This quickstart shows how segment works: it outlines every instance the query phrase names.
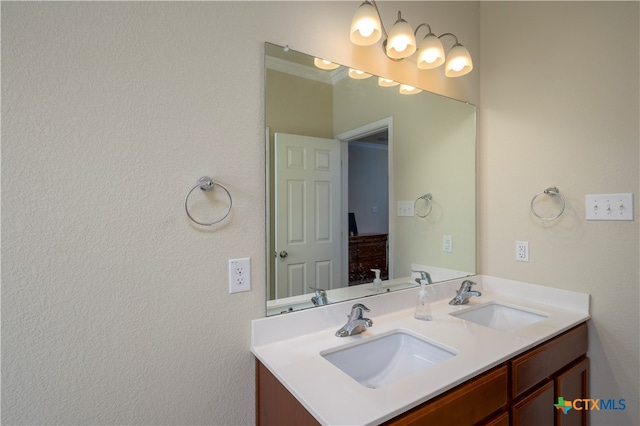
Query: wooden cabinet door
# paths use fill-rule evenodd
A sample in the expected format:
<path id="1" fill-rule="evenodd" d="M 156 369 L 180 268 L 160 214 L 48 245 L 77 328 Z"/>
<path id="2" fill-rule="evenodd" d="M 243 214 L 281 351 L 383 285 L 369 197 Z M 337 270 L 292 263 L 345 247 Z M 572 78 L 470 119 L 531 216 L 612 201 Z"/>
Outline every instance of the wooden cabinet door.
<path id="1" fill-rule="evenodd" d="M 482 424 L 484 426 L 509 426 L 509 412 L 505 412 L 489 420 L 485 423 L 484 421 Z"/>
<path id="2" fill-rule="evenodd" d="M 318 426 L 319 424 L 315 419 L 280 382 L 261 362 L 256 359 L 256 425 L 261 426 Z"/>
<path id="3" fill-rule="evenodd" d="M 583 323 L 547 342 L 542 344 L 511 361 L 512 369 L 511 394 L 512 398 L 516 399 L 542 382 L 553 377 L 557 372 L 581 357 L 587 352 L 587 324 Z"/>
<path id="4" fill-rule="evenodd" d="M 554 381 L 549 381 L 530 394 L 526 396 L 521 400 L 513 404 L 511 408 L 511 414 L 512 426 L 550 426 L 554 425 L 555 408 L 554 405 Z"/>
<path id="5" fill-rule="evenodd" d="M 589 359 L 586 358 L 576 363 L 567 370 L 558 375 L 555 379 L 556 397 L 561 397 L 568 401 L 572 401 L 578 399 L 586 399 L 588 394 L 588 381 Z M 589 423 L 589 411 L 584 409 L 580 410 L 570 409 L 566 414 L 560 410 L 556 408 L 556 426 L 587 426 Z"/>

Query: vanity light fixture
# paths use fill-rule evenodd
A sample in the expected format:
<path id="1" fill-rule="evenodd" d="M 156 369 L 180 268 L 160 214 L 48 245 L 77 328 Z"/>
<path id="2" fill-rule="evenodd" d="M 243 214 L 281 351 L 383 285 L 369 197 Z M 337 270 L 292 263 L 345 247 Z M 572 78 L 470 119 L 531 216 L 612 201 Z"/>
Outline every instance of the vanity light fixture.
<path id="1" fill-rule="evenodd" d="M 341 65 L 322 59 L 318 58 L 314 58 L 314 65 L 318 68 L 325 70 L 332 70 L 336 69 Z"/>
<path id="2" fill-rule="evenodd" d="M 382 78 L 384 77 L 379 77 L 378 80 L 378 85 L 382 87 L 391 87 L 396 86 L 400 83 L 394 81 L 390 79 Z"/>
<path id="3" fill-rule="evenodd" d="M 410 26 L 402 17 L 399 10 L 397 20 L 388 34 L 385 29 L 375 0 L 365 0 L 359 7 L 353 17 L 350 32 L 350 38 L 353 43 L 360 46 L 367 46 L 375 44 L 384 36 L 382 44 L 383 50 L 386 56 L 393 61 L 400 61 L 413 55 L 417 50 L 416 65 L 419 69 L 431 69 L 439 67 L 444 63 L 445 67 L 445 76 L 450 77 L 458 77 L 468 74 L 473 68 L 472 59 L 467 49 L 460 43 L 455 35 L 451 33 L 447 33 L 437 36 L 432 32 L 429 24 L 421 23 L 414 32 Z M 454 37 L 454 44 L 446 56 L 441 39 L 446 36 Z M 418 30 L 424 26 L 428 31 L 418 45 L 416 41 Z"/>
<path id="4" fill-rule="evenodd" d="M 353 69 L 354 68 L 349 68 L 348 74 L 350 78 L 357 79 L 366 79 L 371 77 L 372 75 L 359 70 Z"/>
<path id="5" fill-rule="evenodd" d="M 422 90 L 413 86 L 408 85 L 404 84 L 401 84 L 400 87 L 399 91 L 401 94 L 410 95 L 420 93 Z"/>

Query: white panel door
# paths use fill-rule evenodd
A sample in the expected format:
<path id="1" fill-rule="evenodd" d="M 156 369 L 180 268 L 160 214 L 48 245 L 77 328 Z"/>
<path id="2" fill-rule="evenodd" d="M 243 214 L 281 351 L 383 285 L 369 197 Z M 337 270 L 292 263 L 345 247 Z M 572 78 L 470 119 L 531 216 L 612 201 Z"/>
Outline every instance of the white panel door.
<path id="1" fill-rule="evenodd" d="M 276 255 L 275 270 L 276 282 L 276 298 L 280 298 L 310 293 L 310 287 L 329 289 L 340 287 L 342 270 L 340 205 L 341 201 L 341 187 L 340 142 L 336 140 L 286 134 L 275 133 L 275 243 Z"/>

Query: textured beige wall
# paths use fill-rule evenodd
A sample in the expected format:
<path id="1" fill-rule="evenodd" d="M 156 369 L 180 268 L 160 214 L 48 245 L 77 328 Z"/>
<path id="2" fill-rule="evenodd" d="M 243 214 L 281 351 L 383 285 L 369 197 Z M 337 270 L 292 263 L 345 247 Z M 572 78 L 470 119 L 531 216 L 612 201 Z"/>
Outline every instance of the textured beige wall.
<path id="1" fill-rule="evenodd" d="M 459 35 L 476 60 L 476 72 L 462 79 L 446 80 L 434 72 L 419 78 L 409 65 L 384 60 L 377 47 L 363 50 L 351 46 L 344 33 L 358 2 L 70 3 L 2 3 L 2 421 L 7 424 L 253 424 L 253 363 L 249 348 L 249 320 L 264 315 L 264 186 L 263 41 L 270 41 L 358 67 L 369 49 L 375 56 L 366 66 L 372 71 L 480 105 L 479 214 L 480 272 L 592 293 L 591 333 L 592 397 L 630 399 L 625 413 L 593 412 L 596 424 L 639 424 L 638 407 L 639 251 L 638 222 L 584 222 L 584 193 L 634 192 L 638 211 L 638 2 L 611 3 L 507 2 L 381 2 L 382 14 L 389 19 L 400 8 L 412 23 L 429 20 L 437 32 L 452 31 Z M 184 196 L 202 174 L 210 174 L 228 185 L 234 197 L 234 212 L 226 222 L 212 231 L 197 230 L 188 223 L 181 204 Z M 531 195 L 550 185 L 557 185 L 568 200 L 567 213 L 554 224 L 539 224 L 527 211 Z M 227 295 L 227 258 L 252 257 L 252 292 Z M 531 243 L 531 263 L 513 262 L 513 242 L 518 238 Z"/>
<path id="2" fill-rule="evenodd" d="M 591 398 L 627 399 L 626 411 L 595 411 L 591 413 L 593 425 L 640 425 L 639 402 L 640 367 L 639 316 L 639 97 L 639 2 L 481 2 L 481 80 L 479 188 L 480 246 L 480 269 L 482 273 L 590 293 L 592 314 L 590 324 Z M 585 220 L 585 194 L 634 192 L 635 221 L 631 222 L 594 222 Z M 535 219 L 529 211 L 531 197 L 548 186 L 557 186 L 566 199 L 566 211 L 557 221 L 546 223 Z M 515 240 L 527 240 L 530 246 L 530 263 L 514 262 Z"/>
<path id="3" fill-rule="evenodd" d="M 2 2 L 2 422 L 6 424 L 205 424 L 246 425 L 254 423 L 254 368 L 249 346 L 250 320 L 265 314 L 265 149 L 263 42 L 269 41 L 332 59 L 476 103 L 479 97 L 478 73 L 450 82 L 433 73 L 418 78 L 410 65 L 387 62 L 375 48 L 375 60 L 363 65 L 364 54 L 349 43 L 346 30 L 358 2 L 72 2 Z M 385 17 L 391 21 L 399 7 L 413 23 L 430 20 L 439 32 L 455 31 L 476 58 L 479 53 L 479 7 L 477 3 L 398 2 L 380 4 Z M 226 184 L 235 198 L 230 219 L 211 230 L 197 229 L 188 222 L 183 207 L 185 193 L 206 173 Z M 250 256 L 252 292 L 228 295 L 227 259 Z"/>

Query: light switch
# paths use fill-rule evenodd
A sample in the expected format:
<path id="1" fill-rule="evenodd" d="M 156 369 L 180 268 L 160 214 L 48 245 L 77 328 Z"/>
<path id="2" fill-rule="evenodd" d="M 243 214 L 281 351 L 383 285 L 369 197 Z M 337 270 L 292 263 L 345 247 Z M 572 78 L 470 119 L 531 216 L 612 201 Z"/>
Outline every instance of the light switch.
<path id="1" fill-rule="evenodd" d="M 586 195 L 585 204 L 587 220 L 601 220 L 624 221 L 633 221 L 633 193 L 620 193 L 618 194 L 608 194 Z"/>
<path id="2" fill-rule="evenodd" d="M 414 202 L 412 201 L 398 201 L 397 204 L 397 216 L 403 216 L 410 217 L 414 216 Z"/>

